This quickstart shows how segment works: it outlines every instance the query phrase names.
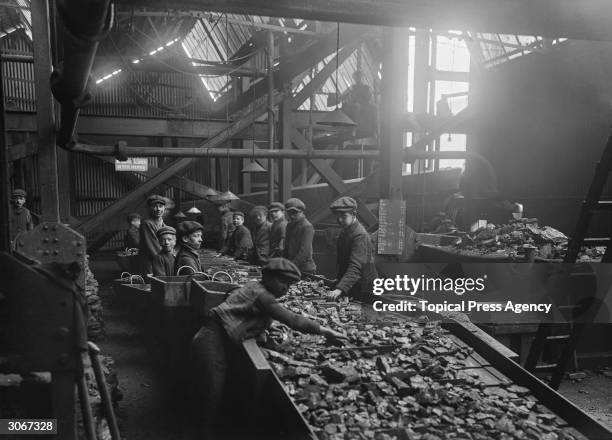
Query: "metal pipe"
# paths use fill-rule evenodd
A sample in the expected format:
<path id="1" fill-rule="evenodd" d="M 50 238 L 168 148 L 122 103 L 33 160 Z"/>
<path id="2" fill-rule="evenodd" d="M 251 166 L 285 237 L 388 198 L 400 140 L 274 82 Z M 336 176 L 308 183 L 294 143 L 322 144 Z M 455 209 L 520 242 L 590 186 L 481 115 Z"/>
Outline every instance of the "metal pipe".
<path id="1" fill-rule="evenodd" d="M 108 33 L 112 26 L 114 13 L 113 7 L 110 0 L 57 0 L 57 9 L 62 19 L 65 29 L 63 40 L 63 48 L 64 58 L 62 64 L 56 67 L 51 76 L 51 88 L 54 96 L 61 105 L 61 123 L 56 143 L 63 148 L 67 148 L 74 135 L 80 108 L 88 104 L 92 97 L 88 87 L 89 79 L 91 70 L 99 42 Z"/>

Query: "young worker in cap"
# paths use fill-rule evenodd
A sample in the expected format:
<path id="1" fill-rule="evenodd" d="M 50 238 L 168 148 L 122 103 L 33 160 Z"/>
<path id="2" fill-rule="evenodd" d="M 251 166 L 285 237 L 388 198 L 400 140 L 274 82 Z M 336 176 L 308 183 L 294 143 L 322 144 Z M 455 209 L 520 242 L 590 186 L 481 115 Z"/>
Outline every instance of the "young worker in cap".
<path id="1" fill-rule="evenodd" d="M 156 235 L 157 230 L 165 226 L 163 219 L 166 205 L 166 200 L 162 197 L 158 195 L 152 195 L 146 200 L 150 209 L 150 218 L 146 219 L 141 223 L 140 230 L 140 240 L 139 253 L 141 260 L 141 269 L 143 274 L 148 274 L 152 273 L 152 259 L 162 250 Z"/>
<path id="2" fill-rule="evenodd" d="M 228 246 L 222 250 L 222 254 L 232 256 L 236 259 L 248 260 L 253 248 L 253 243 L 251 234 L 248 228 L 244 224 L 244 213 L 238 211 L 233 213 L 233 224 L 235 228 L 230 238 Z"/>
<path id="3" fill-rule="evenodd" d="M 202 271 L 197 250 L 200 249 L 203 239 L 203 227 L 200 223 L 193 221 L 184 221 L 178 225 L 178 231 L 180 239 L 180 249 L 177 254 L 175 259 L 174 272 L 175 275 L 188 275 L 188 274 Z M 190 268 L 191 270 L 187 269 L 186 267 Z"/>
<path id="4" fill-rule="evenodd" d="M 251 261 L 255 264 L 260 265 L 264 265 L 268 261 L 270 253 L 270 232 L 271 224 L 267 219 L 268 212 L 266 206 L 255 206 L 250 212 L 250 216 L 253 222 L 251 233 L 253 241 L 253 249 Z"/>
<path id="5" fill-rule="evenodd" d="M 218 419 L 227 381 L 231 373 L 240 374 L 230 362 L 240 343 L 246 339 L 261 336 L 275 319 L 300 332 L 323 335 L 332 338 L 346 338 L 343 334 L 321 325 L 315 321 L 291 312 L 278 303 L 278 299 L 286 294 L 291 284 L 300 280 L 301 273 L 294 264 L 284 258 L 272 258 L 262 270 L 262 280 L 252 281 L 231 292 L 224 302 L 211 310 L 206 324 L 197 332 L 192 341 L 193 370 L 198 396 L 202 401 L 198 408 L 201 418 L 204 438 L 209 438 L 214 424 Z"/>
<path id="6" fill-rule="evenodd" d="M 330 208 L 335 215 L 338 223 L 342 229 L 337 244 L 337 259 L 339 271 L 335 288 L 328 296 L 334 299 L 346 294 L 349 298 L 369 303 L 372 297 L 373 281 L 377 276 L 374 260 L 373 246 L 368 233 L 356 218 L 357 203 L 352 197 L 342 197 L 331 203 Z"/>
<path id="7" fill-rule="evenodd" d="M 316 265 L 313 259 L 313 251 L 312 244 L 314 236 L 314 227 L 306 218 L 304 214 L 305 206 L 301 200 L 296 198 L 289 198 L 285 204 L 285 209 L 289 221 L 286 228 L 286 236 L 284 253 L 284 257 L 291 261 L 303 272 L 312 274 L 316 272 Z"/>
<path id="8" fill-rule="evenodd" d="M 16 189 L 12 192 L 11 199 L 10 226 L 10 237 L 11 243 L 14 243 L 16 236 L 22 232 L 32 230 L 34 227 L 30 211 L 25 207 L 26 199 L 26 191 L 22 189 Z"/>
<path id="9" fill-rule="evenodd" d="M 140 232 L 141 218 L 140 214 L 136 213 L 130 213 L 127 217 L 127 221 L 129 225 L 128 229 L 127 229 L 124 241 L 124 245 L 126 249 L 139 248 L 140 240 Z"/>
<path id="10" fill-rule="evenodd" d="M 273 202 L 268 208 L 269 215 L 272 221 L 270 229 L 270 257 L 282 257 L 285 246 L 285 242 L 287 222 L 285 218 L 284 205 L 279 202 Z"/>
<path id="11" fill-rule="evenodd" d="M 165 226 L 158 230 L 156 234 L 158 238 L 161 248 L 160 252 L 154 257 L 152 264 L 152 272 L 154 276 L 171 276 L 175 274 L 174 269 L 175 259 L 174 250 L 176 243 L 176 231 L 173 227 Z"/>

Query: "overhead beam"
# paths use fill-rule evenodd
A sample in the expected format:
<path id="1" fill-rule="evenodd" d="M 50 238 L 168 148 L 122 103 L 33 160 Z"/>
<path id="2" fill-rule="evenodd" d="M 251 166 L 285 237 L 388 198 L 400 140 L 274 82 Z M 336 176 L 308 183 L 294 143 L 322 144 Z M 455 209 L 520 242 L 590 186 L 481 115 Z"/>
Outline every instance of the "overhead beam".
<path id="1" fill-rule="evenodd" d="M 313 167 L 321 176 L 330 187 L 337 194 L 342 194 L 348 191 L 349 187 L 344 181 L 328 163 L 325 159 L 313 159 L 310 162 Z M 358 206 L 357 214 L 366 225 L 370 226 L 374 224 L 378 221 L 377 217 L 369 210 L 364 202 L 360 199 L 356 198 Z M 294 129 L 291 138 L 293 145 L 298 149 L 304 151 L 312 150 L 312 145 L 298 131 Z"/>
<path id="2" fill-rule="evenodd" d="M 139 201 L 151 190 L 184 170 L 193 163 L 194 158 L 185 158 L 174 161 L 166 166 L 156 175 L 125 195 L 124 197 L 108 206 L 95 216 L 80 225 L 77 229 L 85 234 L 90 232 L 135 202 Z M 252 111 L 230 125 L 225 129 L 214 135 L 200 146 L 202 149 L 218 147 L 237 133 L 243 130 L 251 124 L 258 118 L 267 111 L 266 104 L 260 104 L 254 107 Z M 279 103 L 282 100 L 283 94 L 277 94 L 274 98 L 275 103 Z"/>
<path id="3" fill-rule="evenodd" d="M 175 9 L 197 9 L 207 11 L 295 18 L 326 21 L 392 26 L 410 26 L 419 28 L 450 29 L 465 29 L 473 31 L 522 35 L 539 35 L 550 38 L 560 37 L 591 40 L 612 40 L 612 28 L 609 24 L 609 19 L 612 15 L 612 2 L 605 0 L 534 0 L 530 1 L 518 0 L 407 0 L 403 1 L 377 0 L 256 0 L 117 0 L 118 4 L 143 6 L 164 11 Z"/>

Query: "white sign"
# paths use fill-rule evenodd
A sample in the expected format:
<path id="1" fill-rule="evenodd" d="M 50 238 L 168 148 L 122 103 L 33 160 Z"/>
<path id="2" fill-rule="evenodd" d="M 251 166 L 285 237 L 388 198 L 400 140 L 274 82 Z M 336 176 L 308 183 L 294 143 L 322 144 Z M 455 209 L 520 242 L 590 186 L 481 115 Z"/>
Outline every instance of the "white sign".
<path id="1" fill-rule="evenodd" d="M 125 161 L 121 161 L 117 160 L 115 162 L 115 171 L 123 171 L 144 172 L 148 171 L 148 162 L 147 158 L 129 158 Z"/>

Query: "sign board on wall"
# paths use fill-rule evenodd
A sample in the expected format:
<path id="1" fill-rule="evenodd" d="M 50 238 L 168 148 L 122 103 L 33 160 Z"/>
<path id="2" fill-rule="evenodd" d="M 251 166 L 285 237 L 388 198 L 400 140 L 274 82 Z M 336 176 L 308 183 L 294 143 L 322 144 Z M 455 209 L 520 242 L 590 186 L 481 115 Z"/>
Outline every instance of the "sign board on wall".
<path id="1" fill-rule="evenodd" d="M 379 218 L 378 241 L 378 254 L 385 255 L 401 255 L 404 249 L 405 243 L 406 204 L 404 200 L 393 200 L 381 199 L 379 203 Z"/>
<path id="2" fill-rule="evenodd" d="M 140 172 L 144 172 L 148 171 L 148 162 L 147 158 L 129 158 L 125 161 L 121 161 L 117 160 L 115 162 L 115 171 L 125 171 Z"/>

